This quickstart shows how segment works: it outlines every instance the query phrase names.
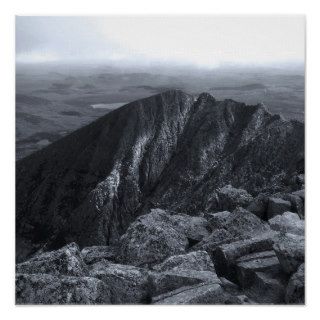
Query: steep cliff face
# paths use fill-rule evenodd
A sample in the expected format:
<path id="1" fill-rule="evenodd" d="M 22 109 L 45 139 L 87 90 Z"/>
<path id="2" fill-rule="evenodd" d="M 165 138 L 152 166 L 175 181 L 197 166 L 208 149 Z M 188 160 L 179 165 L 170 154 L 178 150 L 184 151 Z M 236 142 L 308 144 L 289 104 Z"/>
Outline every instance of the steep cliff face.
<path id="1" fill-rule="evenodd" d="M 276 192 L 287 188 L 286 183 L 292 174 L 304 171 L 304 125 L 296 121 L 286 121 L 277 115 L 271 115 L 263 105 L 250 106 L 230 100 L 219 102 L 209 95 L 203 93 L 195 104 L 196 112 L 190 117 L 183 136 L 178 145 L 175 155 L 163 173 L 154 194 L 149 198 L 156 206 L 194 214 L 200 211 L 208 211 L 217 209 L 217 203 L 215 190 L 228 184 L 243 188 L 253 195 L 263 192 Z"/>
<path id="2" fill-rule="evenodd" d="M 189 95 L 177 90 L 167 92 L 128 104 L 17 163 L 16 205 L 17 255 L 21 259 L 43 245 L 54 248 L 74 240 L 81 245 L 109 244 L 117 240 L 135 218 L 150 207 L 158 207 L 187 212 L 195 215 L 202 211 L 214 210 L 216 206 L 216 189 L 227 184 L 242 187 L 254 194 L 264 191 L 283 189 L 291 175 L 304 170 L 304 129 L 302 123 L 285 121 L 278 116 L 271 115 L 262 105 L 250 106 L 230 100 L 218 101 L 208 94 L 201 94 L 196 101 Z"/>

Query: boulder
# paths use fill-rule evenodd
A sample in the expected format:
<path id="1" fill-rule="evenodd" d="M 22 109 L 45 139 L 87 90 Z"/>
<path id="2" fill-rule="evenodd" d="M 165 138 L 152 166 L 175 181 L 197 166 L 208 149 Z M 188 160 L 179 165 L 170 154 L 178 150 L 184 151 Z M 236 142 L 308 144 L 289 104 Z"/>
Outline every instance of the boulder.
<path id="1" fill-rule="evenodd" d="M 150 213 L 139 217 L 136 221 L 131 224 L 124 235 L 120 238 L 119 258 L 121 262 L 138 266 L 142 266 L 156 264 L 162 261 L 166 258 L 170 256 L 184 253 L 189 243 L 187 237 L 181 229 L 175 223 L 170 214 L 161 209 L 153 209 Z"/>
<path id="2" fill-rule="evenodd" d="M 272 195 L 273 200 L 274 199 L 279 199 L 290 202 L 290 209 L 284 211 L 288 211 L 297 213 L 301 218 L 304 217 L 304 200 L 296 194 L 293 192 L 294 193 L 283 192 L 279 192 Z M 279 215 L 283 213 L 278 213 L 275 215 Z"/>
<path id="3" fill-rule="evenodd" d="M 196 251 L 187 254 L 172 256 L 168 258 L 160 264 L 153 267 L 154 270 L 158 271 L 183 270 L 207 271 L 216 272 L 211 259 L 206 251 Z"/>
<path id="4" fill-rule="evenodd" d="M 271 229 L 285 233 L 287 232 L 290 233 L 300 235 L 304 235 L 305 230 L 304 221 L 300 219 L 299 215 L 295 213 L 291 212 L 286 212 L 281 215 L 278 215 L 272 218 L 268 221 L 270 225 Z"/>
<path id="5" fill-rule="evenodd" d="M 285 200 L 290 201 L 291 205 L 291 210 L 292 212 L 296 212 L 299 216 L 299 217 L 303 218 L 304 216 L 304 201 L 297 195 L 291 194 L 286 193 L 284 197 Z"/>
<path id="6" fill-rule="evenodd" d="M 253 198 L 246 190 L 242 189 L 235 188 L 230 185 L 227 185 L 217 190 L 218 202 L 218 206 L 220 210 L 226 210 L 231 211 L 238 207 L 246 207 L 253 199 Z"/>
<path id="7" fill-rule="evenodd" d="M 249 288 L 245 290 L 248 297 L 261 304 L 284 304 L 285 291 L 286 285 L 286 278 L 278 277 L 273 275 L 269 273 L 261 272 L 255 272 L 253 275 L 252 284 Z"/>
<path id="8" fill-rule="evenodd" d="M 219 277 L 220 281 L 221 281 L 221 285 L 226 291 L 235 295 L 236 295 L 240 294 L 240 287 L 236 284 L 230 281 L 224 277 Z"/>
<path id="9" fill-rule="evenodd" d="M 267 196 L 263 194 L 260 194 L 252 200 L 248 205 L 246 209 L 261 219 L 266 220 L 267 220 L 268 199 L 268 197 Z"/>
<path id="10" fill-rule="evenodd" d="M 189 249 L 192 250 L 198 250 L 205 251 L 209 254 L 212 259 L 215 251 L 218 246 L 223 244 L 232 242 L 237 240 L 237 238 L 225 229 L 217 229 L 212 232 L 209 236 L 191 248 Z"/>
<path id="11" fill-rule="evenodd" d="M 210 230 L 208 222 L 205 218 L 196 216 L 191 216 L 183 214 L 175 214 L 171 216 L 171 220 L 173 224 L 174 228 L 185 234 L 189 242 L 189 246 L 192 246 L 193 244 L 198 242 L 209 235 L 211 230 Z"/>
<path id="12" fill-rule="evenodd" d="M 227 211 L 220 211 L 222 212 L 212 213 L 207 213 L 205 216 L 205 217 L 208 221 L 208 223 L 211 229 L 213 230 L 222 228 L 232 216 L 233 215 L 231 212 Z"/>
<path id="13" fill-rule="evenodd" d="M 270 219 L 275 216 L 291 210 L 291 204 L 289 201 L 279 198 L 274 197 L 270 197 L 269 199 L 268 206 L 267 215 L 268 219 Z"/>
<path id="14" fill-rule="evenodd" d="M 285 234 L 278 238 L 273 247 L 274 250 L 284 271 L 289 274 L 296 272 L 297 268 L 304 262 L 305 252 L 304 245 L 305 237 L 297 235 L 288 233 Z"/>
<path id="15" fill-rule="evenodd" d="M 305 183 L 305 174 L 300 174 L 298 175 L 297 176 L 297 182 L 302 185 L 306 184 Z"/>
<path id="16" fill-rule="evenodd" d="M 201 283 L 221 283 L 215 272 L 211 271 L 180 270 L 178 269 L 176 270 L 159 272 L 159 273 L 155 272 L 151 274 L 153 287 L 153 291 L 154 295 L 158 295 L 162 294 L 166 292 L 172 291 L 182 287 L 189 286 Z"/>
<path id="17" fill-rule="evenodd" d="M 270 232 L 270 228 L 268 224 L 257 217 L 257 216 L 242 208 L 237 208 L 239 209 L 234 210 L 232 214 L 228 215 L 228 219 L 220 219 L 221 225 L 220 229 L 213 230 L 212 234 L 208 237 L 204 239 L 192 248 L 192 250 L 204 250 L 208 252 L 211 258 L 214 258 L 215 252 L 218 246 L 219 246 L 240 240 L 254 237 L 257 235 L 266 233 Z"/>
<path id="18" fill-rule="evenodd" d="M 305 200 L 305 191 L 306 190 L 302 189 L 294 192 L 292 192 L 292 195 L 300 197 L 304 202 Z"/>
<path id="19" fill-rule="evenodd" d="M 254 237 L 250 239 L 240 240 L 226 244 L 218 246 L 214 252 L 214 261 L 216 270 L 219 276 L 225 276 L 232 281 L 237 281 L 237 275 L 235 267 L 237 260 L 241 257 L 253 253 L 272 250 L 273 245 L 276 237 L 276 233 L 271 231 Z"/>
<path id="20" fill-rule="evenodd" d="M 296 273 L 293 274 L 290 279 L 286 290 L 285 299 L 286 303 L 291 304 L 304 304 L 305 302 L 305 267 L 304 263 L 299 266 L 299 267 Z"/>
<path id="21" fill-rule="evenodd" d="M 237 280 L 239 284 L 240 284 L 242 288 L 246 288 L 250 287 L 253 283 L 253 277 L 255 272 L 262 272 L 271 274 L 276 275 L 281 274 L 281 267 L 278 259 L 273 249 L 268 251 L 264 251 L 251 254 L 240 257 L 235 263 L 235 267 L 237 274 Z"/>
<path id="22" fill-rule="evenodd" d="M 220 279 L 222 288 L 228 293 L 240 300 L 243 302 L 238 304 L 256 304 L 256 302 L 248 297 L 249 296 L 245 295 L 243 290 L 236 284 L 223 277 L 218 278 Z"/>
<path id="23" fill-rule="evenodd" d="M 284 303 L 284 295 L 285 289 L 288 279 L 287 275 L 282 270 L 281 266 L 275 253 L 272 249 L 268 251 L 259 252 L 247 255 L 237 259 L 235 268 L 237 275 L 237 281 L 243 290 L 247 293 L 248 297 L 260 303 Z"/>
<path id="24" fill-rule="evenodd" d="M 150 285 L 149 283 L 150 279 L 147 271 L 143 269 L 132 266 L 110 263 L 105 260 L 91 265 L 90 276 L 97 278 L 104 282 L 110 291 L 111 304 L 129 304 L 148 303 L 148 299 L 151 299 Z"/>
<path id="25" fill-rule="evenodd" d="M 85 263 L 88 264 L 92 264 L 96 262 L 100 261 L 104 259 L 110 261 L 115 261 L 116 257 L 115 248 L 110 246 L 92 246 L 90 247 L 86 247 L 82 249 L 81 254 Z"/>
<path id="26" fill-rule="evenodd" d="M 227 220 L 223 227 L 235 237 L 239 237 L 243 238 L 250 237 L 270 231 L 270 228 L 268 224 L 247 210 L 242 208 L 237 208 L 239 209 L 234 210 L 231 218 Z"/>
<path id="27" fill-rule="evenodd" d="M 74 243 L 71 243 L 55 251 L 47 252 L 37 255 L 30 259 L 22 263 L 16 265 L 16 273 L 35 274 L 39 273 L 44 274 L 58 275 L 77 276 L 84 276 L 88 274 L 88 270 L 86 265 L 83 260 L 78 246 Z"/>
<path id="28" fill-rule="evenodd" d="M 47 274 L 16 274 L 16 304 L 110 304 L 110 293 L 106 285 L 98 279 L 90 277 L 55 276 Z"/>
<path id="29" fill-rule="evenodd" d="M 215 283 L 211 284 L 203 283 L 205 284 L 201 284 L 187 287 L 183 287 L 178 289 L 158 296 L 153 298 L 152 301 L 155 304 L 167 304 L 171 305 L 198 304 L 241 304 L 245 303 L 243 297 L 232 296 L 223 289 L 220 284 Z"/>
<path id="30" fill-rule="evenodd" d="M 290 176 L 292 177 L 288 177 L 289 180 L 287 181 L 291 188 L 295 189 L 299 188 L 303 188 L 305 183 L 305 175 L 303 174 L 298 174 L 296 171 L 295 173 Z"/>

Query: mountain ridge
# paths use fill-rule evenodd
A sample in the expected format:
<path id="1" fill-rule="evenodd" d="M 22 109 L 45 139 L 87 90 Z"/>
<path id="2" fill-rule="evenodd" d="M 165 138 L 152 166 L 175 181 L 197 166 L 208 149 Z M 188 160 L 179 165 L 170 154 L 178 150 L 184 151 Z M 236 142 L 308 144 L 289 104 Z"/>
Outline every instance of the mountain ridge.
<path id="1" fill-rule="evenodd" d="M 208 93 L 200 94 L 197 99 L 179 90 L 172 90 L 130 103 L 102 117 L 45 148 L 17 162 L 17 224 L 17 256 L 23 257 L 48 242 L 54 248 L 76 240 L 81 246 L 114 243 L 136 217 L 154 206 L 195 215 L 202 211 L 215 210 L 215 189 L 228 184 L 245 188 L 254 195 L 269 190 L 275 191 L 280 184 L 283 189 L 283 180 L 303 170 L 304 125 L 296 121 L 287 121 L 276 115 L 271 115 L 263 105 L 250 106 L 230 100 L 218 101 Z M 29 241 L 32 249 L 20 249 L 20 242 Z"/>

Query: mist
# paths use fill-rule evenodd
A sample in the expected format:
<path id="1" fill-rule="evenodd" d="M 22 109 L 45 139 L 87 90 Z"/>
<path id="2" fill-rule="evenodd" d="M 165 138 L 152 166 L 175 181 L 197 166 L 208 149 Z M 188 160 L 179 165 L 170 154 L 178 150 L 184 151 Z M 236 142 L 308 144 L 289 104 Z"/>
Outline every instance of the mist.
<path id="1" fill-rule="evenodd" d="M 118 67 L 146 67 L 169 66 L 200 68 L 235 67 L 262 67 L 296 66 L 304 63 L 305 50 L 304 45 L 305 21 L 303 16 L 276 16 L 108 16 L 86 17 L 44 17 L 20 16 L 16 17 L 16 63 L 20 63 L 95 64 L 106 64 Z"/>

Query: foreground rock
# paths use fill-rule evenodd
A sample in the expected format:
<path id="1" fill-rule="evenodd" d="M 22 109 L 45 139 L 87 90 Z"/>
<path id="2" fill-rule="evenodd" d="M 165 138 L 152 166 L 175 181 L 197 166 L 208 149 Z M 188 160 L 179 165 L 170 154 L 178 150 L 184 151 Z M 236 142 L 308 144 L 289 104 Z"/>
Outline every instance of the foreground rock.
<path id="1" fill-rule="evenodd" d="M 16 269 L 16 273 L 25 273 L 29 274 L 40 273 L 55 275 L 80 276 L 88 275 L 88 271 L 87 267 L 82 258 L 79 248 L 76 243 L 72 243 L 60 249 L 55 251 L 43 253 L 36 256 L 23 263 L 17 264 Z"/>
<path id="2" fill-rule="evenodd" d="M 285 277 L 275 276 L 269 273 L 261 272 L 255 272 L 253 276 L 252 285 L 247 289 L 245 291 L 249 297 L 262 304 L 285 304 L 285 290 L 287 281 Z"/>
<path id="3" fill-rule="evenodd" d="M 267 232 L 267 233 L 254 237 L 250 239 L 241 240 L 222 245 L 217 247 L 214 254 L 215 267 L 219 275 L 225 276 L 233 281 L 237 281 L 237 272 L 235 267 L 238 259 L 243 256 L 253 253 L 265 251 L 272 250 L 276 235 L 274 232 Z"/>
<path id="4" fill-rule="evenodd" d="M 101 281 L 95 278 L 89 277 L 75 277 L 61 276 L 59 277 L 47 274 L 16 274 L 16 303 L 19 304 L 110 304 L 110 293 L 106 285 Z"/>
<path id="5" fill-rule="evenodd" d="M 115 261 L 116 257 L 116 250 L 114 247 L 106 246 L 93 246 L 91 247 L 86 247 L 82 249 L 81 254 L 85 263 L 88 264 L 92 264 L 101 260 Z"/>
<path id="6" fill-rule="evenodd" d="M 132 304 L 147 303 L 151 298 L 152 293 L 150 289 L 148 272 L 140 268 L 132 266 L 116 264 L 110 263 L 106 261 L 101 261 L 91 266 L 90 276 L 97 278 L 103 281 L 110 291 L 111 303 L 114 304 Z"/>
<path id="7" fill-rule="evenodd" d="M 296 191 L 292 193 L 294 195 L 300 197 L 304 202 L 305 200 L 305 190 L 303 189 Z"/>
<path id="8" fill-rule="evenodd" d="M 291 209 L 291 203 L 288 201 L 280 198 L 270 197 L 269 200 L 268 205 L 268 209 L 267 213 L 268 219 L 270 219 L 277 215 L 279 215 L 287 211 L 290 211 Z"/>
<path id="9" fill-rule="evenodd" d="M 300 218 L 304 218 L 305 215 L 304 210 L 304 199 L 303 199 L 294 192 L 290 194 L 284 194 L 283 198 L 286 200 L 290 201 L 291 205 L 291 210 L 289 210 L 298 214 Z"/>
<path id="10" fill-rule="evenodd" d="M 203 283 L 221 283 L 216 274 L 214 266 L 207 252 L 203 251 L 196 251 L 188 254 L 172 256 L 168 258 L 163 262 L 153 267 L 154 272 L 152 274 L 154 291 L 154 295 L 158 295 L 167 292 L 175 290 L 182 287 Z"/>
<path id="11" fill-rule="evenodd" d="M 162 261 L 169 256 L 185 253 L 185 251 L 189 246 L 194 244 L 193 240 L 200 239 L 209 233 L 205 227 L 206 223 L 205 219 L 191 217 L 184 215 L 171 215 L 166 211 L 158 209 L 153 209 L 150 213 L 140 217 L 133 223 L 130 226 L 127 231 L 122 237 L 120 241 L 120 252 L 119 259 L 123 262 L 139 266 L 153 265 Z"/>
<path id="12" fill-rule="evenodd" d="M 156 296 L 188 286 L 190 286 L 202 283 L 208 283 L 212 284 L 215 283 L 220 284 L 221 282 L 216 273 L 212 271 L 204 271 L 186 270 L 182 270 L 178 269 L 169 271 L 155 272 L 150 274 L 152 282 L 152 296 Z"/>
<path id="13" fill-rule="evenodd" d="M 267 198 L 269 197 L 264 194 L 260 194 L 254 198 L 249 204 L 246 209 L 261 219 L 266 220 L 267 220 L 267 212 L 269 199 Z"/>
<path id="14" fill-rule="evenodd" d="M 197 252 L 192 252 L 188 254 L 172 256 L 168 258 L 163 262 L 153 267 L 154 270 L 159 271 L 185 270 L 206 271 L 211 271 L 215 272 L 214 266 L 207 252 L 203 251 L 195 251 Z"/>
<path id="15" fill-rule="evenodd" d="M 243 256 L 236 261 L 235 266 L 237 277 L 237 282 L 240 284 L 241 288 L 245 290 L 249 297 L 260 303 L 284 303 L 284 295 L 287 282 L 287 275 L 282 270 L 278 258 L 273 250 L 259 252 Z"/>
<path id="16" fill-rule="evenodd" d="M 296 273 L 293 274 L 290 279 L 286 290 L 286 294 L 285 299 L 286 303 L 291 304 L 304 304 L 305 302 L 305 265 L 301 264 Z"/>
<path id="17" fill-rule="evenodd" d="M 208 222 L 205 218 L 183 214 L 176 214 L 171 216 L 171 220 L 173 224 L 174 228 L 175 228 L 181 232 L 187 237 L 188 241 L 188 246 L 191 246 L 200 241 L 209 235 L 211 230 L 210 229 Z"/>
<path id="18" fill-rule="evenodd" d="M 265 233 L 270 231 L 270 226 L 255 215 L 248 211 L 242 208 L 237 208 L 239 209 L 234 210 L 232 216 L 224 223 L 220 226 L 225 229 L 235 238 L 241 238 L 252 237 L 256 235 Z"/>
<path id="19" fill-rule="evenodd" d="M 231 211 L 237 208 L 238 207 L 243 207 L 245 208 L 253 199 L 253 198 L 246 190 L 242 189 L 235 188 L 230 185 L 227 185 L 222 188 L 218 189 L 217 193 L 218 201 L 218 209 L 221 210 L 226 210 Z"/>
<path id="20" fill-rule="evenodd" d="M 270 250 L 271 251 L 264 251 L 245 255 L 237 259 L 236 263 L 237 279 L 240 284 L 243 288 L 250 287 L 252 284 L 254 272 L 263 272 L 272 274 L 276 274 L 281 272 L 281 267 L 278 259 L 274 251 Z"/>
<path id="21" fill-rule="evenodd" d="M 304 237 L 288 233 L 284 234 L 276 242 L 273 247 L 276 253 L 280 263 L 284 271 L 289 274 L 295 273 L 297 269 L 304 261 L 305 254 L 304 245 Z"/>
<path id="22" fill-rule="evenodd" d="M 175 305 L 186 304 L 241 304 L 245 303 L 243 298 L 240 296 L 234 296 L 228 293 L 224 290 L 220 284 L 214 283 L 209 284 L 201 284 L 188 287 L 184 287 L 153 298 L 152 301 L 155 304 L 171 304 Z"/>
<path id="23" fill-rule="evenodd" d="M 255 215 L 244 209 L 240 208 L 235 210 L 231 213 L 225 212 L 214 214 L 209 217 L 209 222 L 211 226 L 215 228 L 210 236 L 204 239 L 192 248 L 192 250 L 204 250 L 208 252 L 210 256 L 214 259 L 216 249 L 221 245 L 230 243 L 245 239 L 253 238 L 258 235 L 265 234 L 270 232 L 270 226 Z"/>
<path id="24" fill-rule="evenodd" d="M 205 217 L 208 221 L 208 223 L 211 229 L 213 230 L 221 228 L 221 227 L 229 221 L 232 217 L 232 213 L 229 211 L 219 211 L 221 212 L 211 213 L 207 213 L 205 216 Z"/>
<path id="25" fill-rule="evenodd" d="M 305 231 L 304 221 L 300 219 L 300 218 L 297 213 L 290 212 L 286 212 L 281 215 L 278 215 L 274 217 L 268 221 L 270 225 L 273 230 L 283 232 L 281 233 L 286 233 L 286 232 L 294 234 L 303 236 Z"/>

